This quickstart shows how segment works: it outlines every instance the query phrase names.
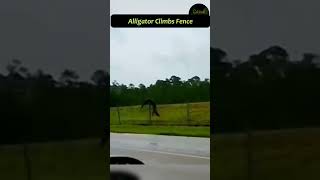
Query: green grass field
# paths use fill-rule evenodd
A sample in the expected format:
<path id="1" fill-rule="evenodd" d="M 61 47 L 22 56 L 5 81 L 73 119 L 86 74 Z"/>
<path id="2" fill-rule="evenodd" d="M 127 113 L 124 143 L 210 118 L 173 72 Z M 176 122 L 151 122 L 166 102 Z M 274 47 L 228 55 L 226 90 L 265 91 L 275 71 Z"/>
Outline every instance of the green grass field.
<path id="1" fill-rule="evenodd" d="M 108 166 L 106 163 L 106 157 L 108 157 L 108 151 L 99 147 L 98 140 L 79 140 L 81 141 L 65 142 L 57 142 L 37 144 L 28 145 L 30 160 L 31 158 L 31 170 L 32 180 L 106 180 L 108 176 L 107 172 Z M 23 145 L 2 145 L 0 148 L 0 179 L 21 180 L 26 179 L 26 171 L 24 158 Z"/>
<path id="2" fill-rule="evenodd" d="M 158 125 L 184 125 L 184 126 L 188 125 L 209 126 L 210 124 L 210 102 L 201 102 L 197 103 L 189 103 L 189 108 L 187 104 L 174 104 L 158 105 L 157 108 L 161 117 L 153 116 L 150 122 L 149 116 L 149 112 L 148 107 L 141 108 L 141 106 L 131 106 L 119 107 L 120 121 L 119 120 L 118 112 L 116 107 L 110 108 L 110 124 L 115 125 L 123 124 L 130 125 L 128 124 L 143 125 L 147 124 Z"/>
<path id="3" fill-rule="evenodd" d="M 115 108 L 117 107 L 110 108 L 110 126 L 111 132 L 126 133 L 154 134 L 167 135 L 187 136 L 210 137 L 210 102 L 198 102 L 200 103 L 180 104 L 174 104 L 158 105 L 158 111 L 161 117 L 153 116 L 149 120 L 149 111 L 148 107 L 141 109 L 141 106 L 130 106 Z M 120 115 L 120 121 L 119 118 L 119 113 Z"/>
<path id="4" fill-rule="evenodd" d="M 320 179 L 319 169 L 320 165 L 320 145 L 319 141 L 320 137 L 320 129 L 297 129 L 293 130 L 282 130 L 273 132 L 267 131 L 265 132 L 255 133 L 252 139 L 252 179 L 256 180 L 299 180 L 303 179 L 312 180 L 316 180 Z M 247 140 L 245 134 L 236 134 L 234 135 L 216 135 L 211 137 L 212 148 L 211 151 L 212 156 L 211 161 L 211 175 L 213 179 L 226 180 L 248 180 L 247 151 Z"/>
<path id="5" fill-rule="evenodd" d="M 121 133 L 133 133 L 146 134 L 167 135 L 181 136 L 202 137 L 210 137 L 210 127 L 206 127 L 196 126 L 197 127 L 191 126 L 159 126 L 155 125 L 151 126 L 133 125 L 111 125 L 111 128 L 110 126 L 112 132 Z"/>

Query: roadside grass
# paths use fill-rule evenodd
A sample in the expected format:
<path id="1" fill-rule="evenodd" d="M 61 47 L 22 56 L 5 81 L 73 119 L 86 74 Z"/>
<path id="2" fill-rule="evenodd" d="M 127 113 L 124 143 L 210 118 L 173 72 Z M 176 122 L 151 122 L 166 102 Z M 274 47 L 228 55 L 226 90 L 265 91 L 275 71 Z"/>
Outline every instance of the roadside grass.
<path id="1" fill-rule="evenodd" d="M 320 179 L 319 169 L 320 165 L 320 145 L 319 141 L 320 137 L 320 129 L 297 129 L 295 130 L 281 130 L 273 132 L 269 131 L 256 133 L 255 132 L 251 140 L 252 144 L 252 179 L 267 180 L 284 180 L 288 179 L 293 180 L 298 180 L 302 179 L 315 180 Z M 244 134 L 236 134 L 232 135 L 224 134 L 211 136 L 211 141 L 212 145 L 211 152 L 211 176 L 213 179 L 226 180 L 248 180 L 247 147 L 247 136 Z"/>
<path id="2" fill-rule="evenodd" d="M 108 179 L 108 166 L 105 158 L 108 157 L 108 151 L 99 147 L 98 140 L 79 140 L 81 141 L 67 142 L 57 142 L 33 144 L 29 144 L 28 147 L 29 156 L 31 160 L 31 170 L 32 180 L 39 180 L 43 179 L 50 180 L 94 180 L 102 180 Z M 0 148 L 0 179 L 21 180 L 27 177 L 23 152 L 23 145 L 2 145 Z"/>
<path id="3" fill-rule="evenodd" d="M 210 137 L 210 127 L 192 126 L 170 126 L 144 125 L 146 126 L 138 125 L 110 125 L 110 128 L 111 132 L 120 133 L 132 133 L 145 134 L 166 135 L 182 136 L 201 137 Z"/>

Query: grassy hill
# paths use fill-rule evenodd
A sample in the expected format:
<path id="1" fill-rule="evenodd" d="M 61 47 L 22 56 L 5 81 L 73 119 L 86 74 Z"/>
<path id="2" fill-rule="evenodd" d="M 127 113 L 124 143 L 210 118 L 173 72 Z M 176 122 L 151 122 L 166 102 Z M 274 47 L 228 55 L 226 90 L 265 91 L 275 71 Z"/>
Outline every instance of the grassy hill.
<path id="1" fill-rule="evenodd" d="M 197 102 L 199 103 L 179 104 L 164 104 L 157 107 L 160 117 L 152 116 L 150 120 L 148 105 L 141 110 L 141 106 L 137 106 L 115 107 L 110 108 L 110 126 L 111 132 L 126 133 L 154 134 L 165 135 L 191 136 L 202 137 L 210 137 L 210 102 Z"/>
<path id="2" fill-rule="evenodd" d="M 115 125 L 115 124 L 136 125 L 150 125 L 148 124 L 157 125 L 167 125 L 200 126 L 210 126 L 210 102 L 198 102 L 200 103 L 180 104 L 166 104 L 158 105 L 157 107 L 160 117 L 152 116 L 150 122 L 149 114 L 149 110 L 148 105 L 142 109 L 140 105 L 136 106 L 114 107 L 110 108 L 110 124 Z M 120 120 L 118 119 L 120 114 Z"/>

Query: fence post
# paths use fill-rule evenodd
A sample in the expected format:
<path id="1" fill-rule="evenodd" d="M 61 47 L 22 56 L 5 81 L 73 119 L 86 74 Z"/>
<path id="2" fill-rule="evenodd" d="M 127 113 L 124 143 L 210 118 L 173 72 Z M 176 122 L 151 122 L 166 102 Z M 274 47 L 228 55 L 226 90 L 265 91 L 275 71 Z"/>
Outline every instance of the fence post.
<path id="1" fill-rule="evenodd" d="M 117 106 L 118 119 L 120 126 L 121 124 L 120 111 L 119 107 Z"/>
<path id="2" fill-rule="evenodd" d="M 29 155 L 28 150 L 27 144 L 25 141 L 23 145 L 24 159 L 25 165 L 27 176 L 27 180 L 31 180 L 32 179 L 31 170 L 31 164 Z"/>
<path id="3" fill-rule="evenodd" d="M 247 132 L 247 167 L 248 165 L 247 172 L 248 180 L 253 180 L 253 163 L 252 146 L 252 138 L 253 134 L 252 133 L 251 122 L 248 118 L 247 120 L 247 130 L 246 128 Z"/>
<path id="4" fill-rule="evenodd" d="M 190 118 L 190 105 L 188 102 L 186 107 L 188 108 L 186 108 L 187 112 L 187 123 L 189 124 L 191 119 Z"/>
<path id="5" fill-rule="evenodd" d="M 152 118 L 151 105 L 149 103 L 149 123 L 152 124 L 152 119 L 150 118 Z"/>

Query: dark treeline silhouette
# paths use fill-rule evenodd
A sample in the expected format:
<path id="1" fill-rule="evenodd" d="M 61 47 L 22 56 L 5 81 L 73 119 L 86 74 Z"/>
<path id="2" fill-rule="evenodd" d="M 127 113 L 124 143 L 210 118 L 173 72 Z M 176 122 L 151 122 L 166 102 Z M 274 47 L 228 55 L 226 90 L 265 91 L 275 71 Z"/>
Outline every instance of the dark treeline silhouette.
<path id="1" fill-rule="evenodd" d="M 107 108 L 108 102 L 107 95 L 109 80 L 109 74 L 101 70 L 97 70 L 91 77 L 92 83 L 78 81 L 79 77 L 75 71 L 68 69 L 63 71 L 58 81 L 53 78 L 50 74 L 47 74 L 40 70 L 34 73 L 29 72 L 27 68 L 23 66 L 20 60 L 14 59 L 7 67 L 8 75 L 0 74 L 0 144 L 9 143 L 17 143 L 33 141 L 41 141 L 78 138 L 87 137 L 101 137 L 103 134 L 103 128 L 105 128 L 107 123 Z"/>
<path id="2" fill-rule="evenodd" d="M 192 77 L 186 81 L 182 81 L 180 77 L 175 76 L 171 76 L 171 78 L 163 80 L 157 80 L 155 84 L 153 84 L 147 87 L 141 83 L 137 88 L 132 83 L 128 86 L 114 82 L 112 84 L 110 88 L 110 102 L 111 106 L 120 106 L 139 105 L 143 103 L 146 99 L 150 99 L 154 100 L 158 104 L 165 104 L 182 103 L 197 102 L 210 101 L 210 83 L 209 79 L 202 80 L 197 76 Z"/>
<path id="3" fill-rule="evenodd" d="M 212 125 L 213 130 L 210 132 L 229 132 L 242 131 L 248 129 L 270 129 L 289 128 L 312 127 L 320 125 L 318 105 L 320 101 L 320 70 L 317 63 L 318 55 L 311 53 L 305 53 L 301 59 L 292 59 L 284 48 L 277 46 L 273 46 L 269 48 L 251 56 L 245 61 L 228 59 L 227 53 L 221 49 L 215 48 L 211 48 L 211 80 L 213 84 L 212 94 L 213 100 L 211 108 L 213 120 Z"/>
<path id="4" fill-rule="evenodd" d="M 62 72 L 59 80 L 54 79 L 51 75 L 39 70 L 33 73 L 29 72 L 27 68 L 22 65 L 21 61 L 14 59 L 7 67 L 8 74 L 0 74 L 0 143 L 17 143 L 25 141 L 43 141 L 57 139 L 66 139 L 88 137 L 101 137 L 103 133 L 108 134 L 108 102 L 112 106 L 139 105 L 146 99 L 152 99 L 158 104 L 181 103 L 191 102 L 208 101 L 210 93 L 210 84 L 209 79 L 201 80 L 196 76 L 185 81 L 176 76 L 164 80 L 160 80 L 146 88 L 142 83 L 138 87 L 121 85 L 116 82 L 109 84 L 109 74 L 102 70 L 97 70 L 91 77 L 92 83 L 79 81 L 79 77 L 75 71 L 67 69 Z M 213 100 L 211 108 L 213 132 L 231 132 L 242 131 L 248 128 L 257 129 L 274 129 L 285 128 L 312 127 L 320 125 L 318 105 L 320 101 L 320 70 L 317 63 L 318 55 L 311 53 L 305 53 L 301 59 L 292 59 L 284 48 L 277 46 L 273 46 L 269 48 L 251 56 L 246 61 L 236 60 L 229 60 L 226 52 L 216 48 L 211 48 L 211 82 L 213 82 L 211 89 Z M 108 95 L 108 88 L 110 88 L 110 99 Z"/>

